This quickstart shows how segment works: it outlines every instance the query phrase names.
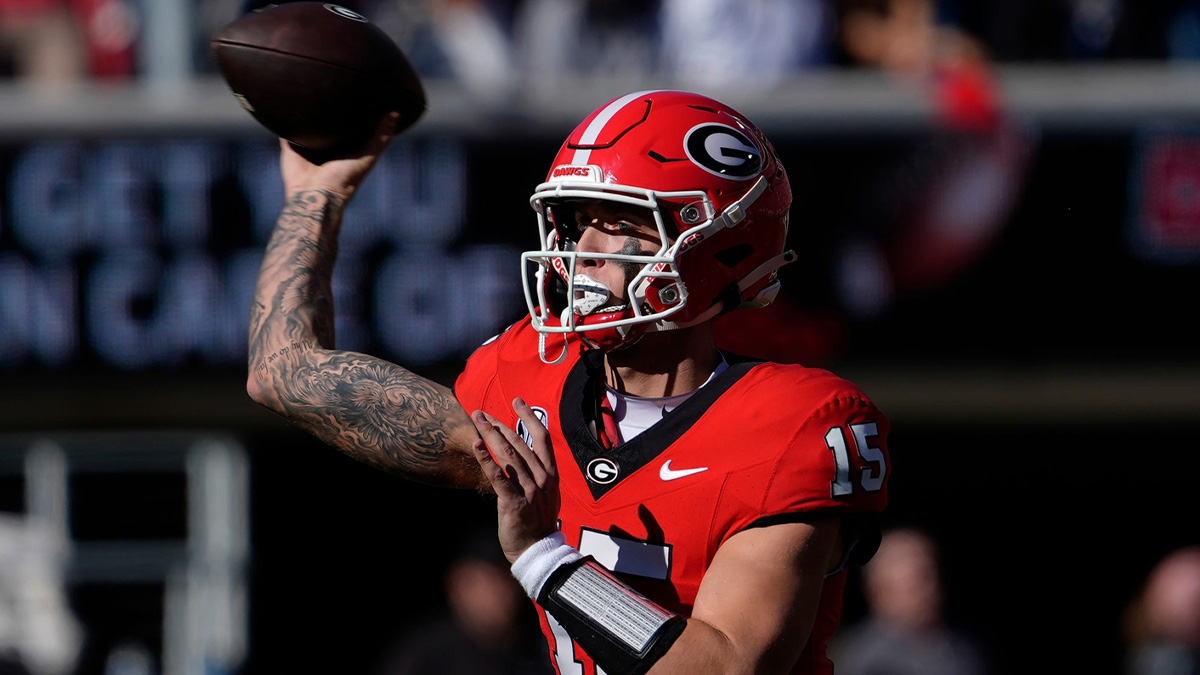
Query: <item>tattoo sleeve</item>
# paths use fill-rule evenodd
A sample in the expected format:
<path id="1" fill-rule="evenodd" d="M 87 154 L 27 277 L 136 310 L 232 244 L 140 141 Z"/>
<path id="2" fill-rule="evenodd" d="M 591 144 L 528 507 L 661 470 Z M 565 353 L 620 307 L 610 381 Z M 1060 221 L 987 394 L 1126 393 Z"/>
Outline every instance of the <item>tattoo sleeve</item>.
<path id="1" fill-rule="evenodd" d="M 335 349 L 331 277 L 337 251 L 337 236 L 343 205 L 330 193 L 312 191 L 295 194 L 283 209 L 264 255 L 250 318 L 248 387 L 253 398 L 334 447 L 361 461 L 399 475 L 429 483 L 477 488 L 487 485 L 469 450 L 476 431 L 449 389 L 380 358 Z"/>

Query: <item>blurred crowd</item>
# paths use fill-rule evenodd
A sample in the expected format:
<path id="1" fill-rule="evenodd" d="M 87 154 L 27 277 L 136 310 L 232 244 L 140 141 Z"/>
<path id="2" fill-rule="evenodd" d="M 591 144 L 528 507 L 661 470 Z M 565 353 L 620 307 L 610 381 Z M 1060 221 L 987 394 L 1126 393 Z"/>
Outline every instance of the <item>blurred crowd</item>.
<path id="1" fill-rule="evenodd" d="M 957 621 L 946 603 L 956 590 L 945 583 L 939 541 L 920 527 L 907 526 L 885 530 L 876 554 L 856 576 L 865 606 L 862 611 L 845 618 L 828 651 L 840 675 L 987 675 L 1006 671 L 1000 653 L 1012 645 L 992 643 L 988 637 Z M 445 612 L 418 620 L 413 629 L 401 631 L 374 675 L 549 675 L 544 643 L 534 629 L 534 619 L 489 530 L 463 536 L 458 554 L 447 567 L 443 581 Z M 1127 675 L 1200 675 L 1200 544 L 1177 548 L 1156 561 L 1127 603 L 1121 633 L 1125 664 L 1114 664 L 1111 672 Z"/>
<path id="2" fill-rule="evenodd" d="M 1126 608 L 1124 620 L 1124 641 L 1127 646 L 1126 675 L 1200 675 L 1200 545 L 1189 545 L 1170 552 L 1157 563 Z"/>
<path id="3" fill-rule="evenodd" d="M 1012 645 L 997 644 L 956 621 L 946 604 L 956 591 L 945 582 L 938 539 L 917 526 L 886 529 L 874 557 L 854 576 L 864 607 L 846 616 L 829 649 L 840 675 L 986 675 L 1002 671 L 998 654 Z M 462 532 L 443 572 L 441 608 L 428 615 L 407 617 L 371 671 L 372 675 L 552 675 L 532 607 L 508 569 L 492 530 L 480 527 Z M 78 650 L 87 633 L 72 615 L 64 573 L 64 552 L 32 524 L 14 514 L 0 514 L 0 675 L 74 675 Z M 1200 543 L 1181 546 L 1154 560 L 1126 603 L 1121 623 L 1111 633 L 1121 636 L 1125 661 L 1109 671 L 1126 675 L 1200 675 Z M 159 672 L 144 654 L 129 654 L 124 646 L 112 653 L 103 671 L 109 675 Z"/>
<path id="4" fill-rule="evenodd" d="M 442 580 L 443 600 L 441 610 L 427 616 L 416 617 L 411 628 L 398 630 L 393 643 L 371 675 L 555 675 L 547 659 L 545 642 L 537 628 L 537 618 L 530 603 L 512 574 L 493 530 L 482 526 L 460 536 L 454 557 L 446 565 Z"/>
<path id="5" fill-rule="evenodd" d="M 886 532 L 874 557 L 862 570 L 862 590 L 867 606 L 866 616 L 841 630 L 831 647 L 831 655 L 841 675 L 986 675 L 988 659 L 978 638 L 950 622 L 945 611 L 946 590 L 942 578 L 938 547 L 929 535 L 919 529 L 903 528 Z"/>
<path id="6" fill-rule="evenodd" d="M 619 77 L 697 90 L 770 89 L 798 72 L 822 67 L 897 66 L 941 58 L 921 47 L 932 40 L 939 50 L 958 54 L 968 48 L 989 62 L 1018 62 L 1150 59 L 1187 59 L 1200 57 L 1200 0 L 982 0 L 500 0 L 345 0 L 344 4 L 372 19 L 396 39 L 425 77 L 455 80 L 482 96 L 503 96 L 518 84 L 549 83 L 577 77 Z M 270 0 L 210 0 L 206 31 L 214 30 L 231 15 L 229 5 L 239 3 L 242 10 Z M 912 30 L 897 36 L 895 28 L 926 26 L 930 36 Z"/>
<path id="7" fill-rule="evenodd" d="M 938 542 L 924 530 L 908 527 L 886 531 L 875 556 L 861 571 L 861 589 L 866 605 L 865 615 L 842 629 L 831 646 L 831 654 L 840 675 L 982 675 L 998 672 L 998 651 L 1020 649 L 1010 644 L 993 644 L 951 619 L 946 610 L 946 599 L 955 590 L 944 585 Z M 1114 664 L 1112 671 L 1130 675 L 1200 675 L 1200 545 L 1187 545 L 1169 552 L 1156 561 L 1125 606 L 1120 649 L 1125 658 L 1124 664 Z"/>
<path id="8" fill-rule="evenodd" d="M 586 75 L 643 77 L 694 88 L 741 86 L 769 87 L 797 71 L 816 67 L 853 65 L 864 57 L 844 40 L 860 41 L 881 26 L 853 20 L 863 10 L 887 13 L 886 20 L 902 20 L 916 12 L 931 12 L 938 26 L 968 37 L 995 62 L 1151 59 L 1192 59 L 1200 57 L 1200 0 L 983 0 L 935 0 L 895 3 L 885 0 L 343 0 L 342 4 L 371 18 L 394 37 L 426 77 L 454 79 L 483 94 L 503 93 L 515 77 L 553 79 Z M 137 77 L 139 41 L 152 26 L 146 20 L 147 3 L 131 0 L 0 0 L 0 75 L 36 81 Z M 206 49 L 209 36 L 225 24 L 268 0 L 171 0 L 193 27 L 196 43 L 191 51 L 195 73 L 212 72 Z"/>
<path id="9" fill-rule="evenodd" d="M 139 30 L 139 7 L 130 0 L 0 0 L 0 76 L 35 84 L 56 84 L 90 78 L 104 79 L 132 77 L 137 73 L 135 60 Z"/>

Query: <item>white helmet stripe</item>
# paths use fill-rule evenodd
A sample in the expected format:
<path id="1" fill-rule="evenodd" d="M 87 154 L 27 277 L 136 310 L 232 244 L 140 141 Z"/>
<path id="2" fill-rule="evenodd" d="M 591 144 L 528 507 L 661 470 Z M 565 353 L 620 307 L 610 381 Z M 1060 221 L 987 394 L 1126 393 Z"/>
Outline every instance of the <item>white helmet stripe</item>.
<path id="1" fill-rule="evenodd" d="M 633 101 L 641 97 L 659 90 L 645 90 L 626 95 L 612 102 L 597 114 L 584 131 L 579 140 L 579 145 L 589 145 L 595 142 L 607 124 L 620 110 Z M 581 166 L 589 163 L 591 149 L 577 149 L 571 162 L 572 165 Z"/>

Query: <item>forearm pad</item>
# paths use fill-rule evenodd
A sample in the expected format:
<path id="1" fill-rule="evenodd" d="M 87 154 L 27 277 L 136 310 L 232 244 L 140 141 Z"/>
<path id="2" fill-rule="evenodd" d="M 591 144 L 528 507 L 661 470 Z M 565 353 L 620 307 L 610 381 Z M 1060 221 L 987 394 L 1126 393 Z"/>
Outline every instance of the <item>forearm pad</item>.
<path id="1" fill-rule="evenodd" d="M 560 566 L 553 572 L 543 587 L 537 601 L 565 628 L 567 632 L 605 672 L 623 675 L 642 675 L 665 653 L 684 630 L 686 619 L 670 612 L 649 600 L 624 584 L 590 557 Z"/>

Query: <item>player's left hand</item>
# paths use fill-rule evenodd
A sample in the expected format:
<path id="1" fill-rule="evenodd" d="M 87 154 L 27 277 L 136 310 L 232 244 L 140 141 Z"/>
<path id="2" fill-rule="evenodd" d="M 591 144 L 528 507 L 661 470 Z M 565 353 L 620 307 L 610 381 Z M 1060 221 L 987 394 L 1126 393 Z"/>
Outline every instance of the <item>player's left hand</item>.
<path id="1" fill-rule="evenodd" d="M 509 562 L 513 562 L 531 545 L 555 531 L 561 502 L 558 478 L 549 432 L 524 401 L 518 397 L 512 406 L 531 436 L 532 448 L 516 432 L 483 411 L 475 411 L 471 417 L 482 438 L 474 443 L 475 456 L 497 495 L 498 531 L 501 546 Z"/>

